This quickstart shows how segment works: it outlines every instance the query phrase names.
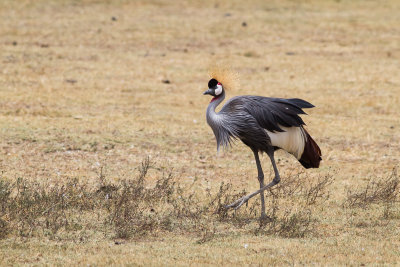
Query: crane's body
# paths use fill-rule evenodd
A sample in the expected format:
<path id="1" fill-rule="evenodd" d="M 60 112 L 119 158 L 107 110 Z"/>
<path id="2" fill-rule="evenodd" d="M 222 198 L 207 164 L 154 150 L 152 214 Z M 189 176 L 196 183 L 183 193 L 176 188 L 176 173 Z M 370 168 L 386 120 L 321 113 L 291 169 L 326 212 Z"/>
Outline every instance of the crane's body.
<path id="1" fill-rule="evenodd" d="M 260 184 L 260 189 L 251 196 L 247 196 L 228 206 L 237 208 L 253 196 L 261 192 L 262 205 L 261 216 L 265 216 L 265 208 L 263 191 L 280 182 L 280 177 L 274 159 L 274 151 L 278 149 L 283 149 L 296 157 L 305 168 L 318 168 L 321 160 L 321 151 L 316 143 L 304 128 L 305 123 L 298 114 L 305 114 L 302 108 L 312 108 L 314 106 L 306 101 L 299 99 L 293 99 L 273 98 L 258 96 L 238 96 L 228 100 L 218 113 L 215 111 L 217 106 L 225 99 L 225 91 L 222 84 L 212 78 L 209 83 L 209 89 L 203 94 L 209 94 L 214 96 L 209 105 L 206 112 L 207 122 L 212 129 L 216 138 L 217 144 L 217 148 L 230 146 L 232 140 L 239 139 L 245 144 L 251 148 L 254 154 L 258 171 L 258 177 Z M 267 153 L 271 160 L 275 173 L 275 179 L 269 184 L 264 187 L 264 176 L 258 156 L 259 151 Z"/>

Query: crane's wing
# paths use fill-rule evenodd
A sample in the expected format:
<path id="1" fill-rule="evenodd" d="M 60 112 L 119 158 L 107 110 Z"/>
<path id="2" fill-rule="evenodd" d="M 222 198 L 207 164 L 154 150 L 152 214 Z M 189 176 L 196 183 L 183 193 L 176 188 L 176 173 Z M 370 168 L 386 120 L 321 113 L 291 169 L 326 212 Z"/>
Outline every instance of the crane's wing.
<path id="1" fill-rule="evenodd" d="M 298 114 L 307 114 L 301 109 L 306 108 L 312 108 L 314 106 L 308 102 L 301 99 L 293 98 L 294 99 L 273 98 L 257 96 L 239 96 L 231 99 L 225 104 L 221 110 L 221 112 L 226 114 L 239 112 L 244 112 L 249 114 L 254 117 L 259 125 L 263 128 L 272 132 L 274 131 L 281 132 L 285 131 L 278 126 L 291 127 L 293 126 L 298 127 L 306 124 Z"/>

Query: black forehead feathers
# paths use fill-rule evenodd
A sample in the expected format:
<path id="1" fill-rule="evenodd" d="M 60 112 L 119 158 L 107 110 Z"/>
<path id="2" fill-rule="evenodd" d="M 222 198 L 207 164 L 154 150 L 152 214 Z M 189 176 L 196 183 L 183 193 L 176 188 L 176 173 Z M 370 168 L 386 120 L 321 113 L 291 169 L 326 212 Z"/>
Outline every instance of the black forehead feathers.
<path id="1" fill-rule="evenodd" d="M 217 86 L 218 82 L 216 79 L 212 78 L 208 83 L 208 87 L 211 88 L 213 88 Z"/>

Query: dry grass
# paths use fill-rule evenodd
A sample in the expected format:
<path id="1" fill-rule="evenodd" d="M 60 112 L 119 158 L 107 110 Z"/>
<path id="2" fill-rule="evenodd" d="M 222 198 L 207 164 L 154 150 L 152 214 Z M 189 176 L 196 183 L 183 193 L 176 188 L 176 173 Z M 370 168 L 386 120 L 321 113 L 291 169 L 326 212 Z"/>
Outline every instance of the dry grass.
<path id="1" fill-rule="evenodd" d="M 398 201 L 399 189 L 399 185 L 400 181 L 395 168 L 392 173 L 388 177 L 383 179 L 381 178 L 371 177 L 366 186 L 358 192 L 352 192 L 352 190 L 349 190 L 345 206 L 352 207 L 361 207 L 365 208 L 372 204 L 388 203 L 392 203 Z"/>
<path id="2" fill-rule="evenodd" d="M 0 61 L 0 168 L 1 172 L 0 193 L 0 260 L 3 265 L 129 264 L 148 265 L 288 265 L 381 265 L 394 265 L 399 262 L 399 213 L 398 174 L 393 172 L 400 159 L 400 101 L 398 1 L 254 1 L 245 4 L 241 1 L 85 1 L 63 0 L 16 1 L 6 0 L 0 2 Z M 316 105 L 304 119 L 311 134 L 321 146 L 324 161 L 319 169 L 303 171 L 294 158 L 282 152 L 276 153 L 283 183 L 266 194 L 269 220 L 258 221 L 260 201 L 256 198 L 236 212 L 223 210 L 224 204 L 258 187 L 256 166 L 249 149 L 240 144 L 216 157 L 214 136 L 205 122 L 205 109 L 210 99 L 201 95 L 208 81 L 207 66 L 216 61 L 228 62 L 240 74 L 241 88 L 229 91 L 229 96 L 244 94 L 303 98 Z M 269 160 L 264 156 L 263 165 L 268 175 Z M 153 164 L 145 171 L 147 156 Z"/>
<path id="3" fill-rule="evenodd" d="M 303 237 L 308 233 L 314 232 L 310 227 L 315 220 L 311 216 L 311 207 L 319 207 L 315 197 L 310 203 L 310 196 L 325 196 L 332 176 L 327 176 L 321 181 L 310 185 L 309 189 L 290 188 L 298 183 L 293 181 L 301 177 L 304 182 L 308 177 L 288 176 L 289 186 L 279 186 L 268 192 L 271 204 L 266 217 L 258 222 L 258 229 L 251 225 L 257 221 L 259 202 L 252 203 L 250 208 L 237 211 L 227 210 L 225 206 L 245 193 L 234 192 L 232 184 L 222 183 L 216 193 L 206 192 L 197 192 L 192 190 L 199 181 L 183 188 L 173 176 L 152 165 L 147 157 L 138 169 L 137 175 L 117 183 L 110 182 L 101 171 L 99 175 L 99 182 L 94 186 L 76 179 L 62 185 L 33 183 L 20 178 L 14 183 L 5 180 L 0 183 L 1 212 L 0 237 L 4 239 L 13 236 L 22 238 L 45 237 L 54 240 L 66 241 L 71 239 L 86 240 L 85 232 L 102 232 L 106 236 L 118 239 L 135 239 L 151 236 L 158 236 L 166 232 L 185 233 L 200 237 L 197 243 L 204 243 L 213 239 L 216 235 L 226 233 L 216 228 L 224 224 L 239 229 L 246 230 L 254 229 L 257 234 L 264 233 L 286 237 Z M 148 176 L 149 170 L 156 171 L 156 181 L 152 186 Z M 101 219 L 103 224 L 92 222 L 94 217 L 98 223 Z"/>

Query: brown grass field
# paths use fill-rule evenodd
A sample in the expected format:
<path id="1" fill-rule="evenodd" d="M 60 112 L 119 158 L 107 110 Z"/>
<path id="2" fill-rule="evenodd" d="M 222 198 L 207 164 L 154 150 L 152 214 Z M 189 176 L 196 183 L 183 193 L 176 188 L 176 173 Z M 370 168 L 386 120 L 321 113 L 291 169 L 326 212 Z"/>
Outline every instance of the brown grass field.
<path id="1" fill-rule="evenodd" d="M 291 265 L 340 265 L 367 266 L 400 264 L 400 178 L 396 171 L 400 158 L 400 2 L 395 0 L 381 1 L 232 1 L 218 0 L 202 1 L 46 0 L 28 1 L 1 0 L 0 5 L 0 147 L 0 265 L 174 265 L 178 266 L 227 265 L 276 266 Z M 265 194 L 269 220 L 259 221 L 259 197 L 252 199 L 238 211 L 226 211 L 220 208 L 244 192 L 252 192 L 258 188 L 257 172 L 251 150 L 239 142 L 229 150 L 216 154 L 216 143 L 212 132 L 205 120 L 205 110 L 211 98 L 201 94 L 208 87 L 208 66 L 221 62 L 229 65 L 240 74 L 241 88 L 227 93 L 229 97 L 243 94 L 302 98 L 316 105 L 303 116 L 308 130 L 322 149 L 323 159 L 320 169 L 305 169 L 290 155 L 281 151 L 276 154 L 283 183 Z M 268 157 L 262 156 L 267 181 L 272 178 L 272 169 Z"/>

